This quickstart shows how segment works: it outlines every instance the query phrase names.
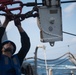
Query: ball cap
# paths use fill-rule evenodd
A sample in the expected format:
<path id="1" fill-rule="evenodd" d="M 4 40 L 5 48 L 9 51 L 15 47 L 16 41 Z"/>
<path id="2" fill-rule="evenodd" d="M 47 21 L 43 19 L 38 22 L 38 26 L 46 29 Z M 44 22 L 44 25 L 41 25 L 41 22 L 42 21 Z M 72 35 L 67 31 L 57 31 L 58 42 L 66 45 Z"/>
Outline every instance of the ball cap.
<path id="1" fill-rule="evenodd" d="M 5 44 L 6 44 L 10 42 L 13 46 L 14 47 L 13 54 L 15 53 L 16 49 L 16 45 L 14 44 L 15 43 L 9 40 L 5 41 L 1 44 L 1 50 L 2 48 Z"/>

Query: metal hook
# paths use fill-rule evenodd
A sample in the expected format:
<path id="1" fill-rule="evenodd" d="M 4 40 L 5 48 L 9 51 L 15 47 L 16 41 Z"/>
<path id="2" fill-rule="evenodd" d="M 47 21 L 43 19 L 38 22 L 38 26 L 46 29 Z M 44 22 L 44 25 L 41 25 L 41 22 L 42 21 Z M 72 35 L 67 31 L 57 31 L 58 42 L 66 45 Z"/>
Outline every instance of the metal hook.
<path id="1" fill-rule="evenodd" d="M 55 42 L 49 42 L 52 47 L 54 46 Z"/>

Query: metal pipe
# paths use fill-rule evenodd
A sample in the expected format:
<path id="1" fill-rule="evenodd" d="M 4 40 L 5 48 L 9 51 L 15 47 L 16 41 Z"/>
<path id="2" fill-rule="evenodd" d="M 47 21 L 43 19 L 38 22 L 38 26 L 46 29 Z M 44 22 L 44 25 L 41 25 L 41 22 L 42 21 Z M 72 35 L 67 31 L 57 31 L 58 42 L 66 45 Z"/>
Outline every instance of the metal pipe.
<path id="1" fill-rule="evenodd" d="M 34 61 L 35 65 L 35 75 L 37 75 L 37 53 L 38 47 L 36 47 L 35 52 L 35 57 L 34 55 L 35 63 Z"/>
<path id="2" fill-rule="evenodd" d="M 34 61 L 35 65 L 35 75 L 37 75 L 37 54 L 38 48 L 42 48 L 45 49 L 45 47 L 44 46 L 40 46 L 38 45 L 35 50 L 35 54 L 34 52 L 35 56 L 34 55 L 35 63 Z"/>
<path id="3" fill-rule="evenodd" d="M 75 0 L 73 1 L 63 1 L 60 3 L 71 3 L 76 2 Z"/>
<path id="4" fill-rule="evenodd" d="M 74 34 L 66 32 L 63 31 L 63 33 L 71 35 L 76 36 L 76 34 Z"/>

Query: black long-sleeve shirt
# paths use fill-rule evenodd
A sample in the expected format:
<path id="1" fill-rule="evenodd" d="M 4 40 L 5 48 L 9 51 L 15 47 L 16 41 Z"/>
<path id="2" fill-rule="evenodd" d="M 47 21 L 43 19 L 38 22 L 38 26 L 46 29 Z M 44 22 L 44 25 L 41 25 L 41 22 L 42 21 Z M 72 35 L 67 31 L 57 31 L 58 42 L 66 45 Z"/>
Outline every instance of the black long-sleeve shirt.
<path id="1" fill-rule="evenodd" d="M 18 57 L 20 62 L 20 65 L 22 65 L 23 60 L 28 52 L 30 47 L 30 40 L 27 34 L 25 33 L 27 32 L 20 32 L 21 40 L 21 47 L 18 53 L 17 54 Z M 3 35 L 5 31 L 5 28 L 1 27 L 0 28 L 0 45 L 1 47 L 1 43 Z M 0 51 L 0 56 L 2 52 L 1 53 L 1 48 Z"/>

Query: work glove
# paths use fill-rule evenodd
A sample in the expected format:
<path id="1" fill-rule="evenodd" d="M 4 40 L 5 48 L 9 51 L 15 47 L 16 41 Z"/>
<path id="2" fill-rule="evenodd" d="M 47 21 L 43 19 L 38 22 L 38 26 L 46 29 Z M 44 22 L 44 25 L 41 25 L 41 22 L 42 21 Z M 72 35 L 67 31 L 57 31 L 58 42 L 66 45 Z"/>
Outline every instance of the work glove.
<path id="1" fill-rule="evenodd" d="M 20 18 L 21 16 L 21 21 L 25 19 L 26 18 L 32 17 L 33 16 L 33 12 L 31 11 L 28 12 L 24 14 L 21 14 Z"/>
<path id="2" fill-rule="evenodd" d="M 25 19 L 26 17 L 26 15 L 25 14 L 21 14 L 20 18 L 21 16 L 21 21 Z"/>
<path id="3" fill-rule="evenodd" d="M 21 25 L 20 19 L 19 18 L 15 18 L 14 21 L 15 26 L 17 26 Z"/>
<path id="4" fill-rule="evenodd" d="M 38 6 L 34 6 L 36 7 L 33 7 L 33 11 L 37 11 L 38 13 Z"/>
<path id="5" fill-rule="evenodd" d="M 12 16 L 8 15 L 6 15 L 6 20 L 8 21 L 12 21 L 13 20 Z"/>
<path id="6" fill-rule="evenodd" d="M 14 19 L 14 15 L 10 12 L 9 12 L 5 15 L 6 17 L 7 22 L 8 21 L 12 21 Z"/>

